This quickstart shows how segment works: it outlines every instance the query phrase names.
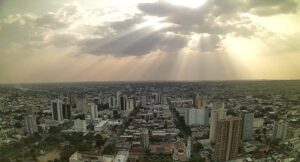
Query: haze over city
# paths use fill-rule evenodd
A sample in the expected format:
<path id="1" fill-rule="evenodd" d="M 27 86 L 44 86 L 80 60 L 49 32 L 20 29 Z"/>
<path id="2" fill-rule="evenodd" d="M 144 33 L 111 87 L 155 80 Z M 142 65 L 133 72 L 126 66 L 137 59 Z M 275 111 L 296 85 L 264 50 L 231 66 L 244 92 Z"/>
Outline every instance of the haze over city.
<path id="1" fill-rule="evenodd" d="M 300 0 L 0 0 L 0 162 L 300 162 Z"/>
<path id="2" fill-rule="evenodd" d="M 124 1 L 112 0 L 51 0 L 47 1 L 35 0 L 0 0 L 0 83 L 57 82 L 102 81 L 165 80 L 254 80 L 258 79 L 281 80 L 300 79 L 300 48 L 299 43 L 300 25 L 299 0 L 200 0 L 196 1 L 190 0 L 181 1 L 177 0 L 128 0 Z"/>

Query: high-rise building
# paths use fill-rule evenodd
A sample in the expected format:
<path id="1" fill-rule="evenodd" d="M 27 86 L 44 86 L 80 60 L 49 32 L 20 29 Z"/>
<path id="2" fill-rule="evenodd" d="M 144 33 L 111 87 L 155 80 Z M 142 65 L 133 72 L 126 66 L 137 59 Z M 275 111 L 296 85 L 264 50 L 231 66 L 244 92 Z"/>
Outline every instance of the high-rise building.
<path id="1" fill-rule="evenodd" d="M 288 129 L 288 121 L 283 120 L 279 120 L 281 121 L 278 121 L 274 123 L 273 132 L 273 140 L 285 140 L 286 138 L 287 133 Z"/>
<path id="2" fill-rule="evenodd" d="M 54 120 L 61 121 L 63 120 L 62 104 L 62 101 L 58 99 L 57 100 L 53 100 L 51 104 L 52 119 Z"/>
<path id="3" fill-rule="evenodd" d="M 144 107 L 147 105 L 147 96 L 144 95 L 140 97 L 140 104 L 143 108 Z"/>
<path id="4" fill-rule="evenodd" d="M 79 98 L 77 101 L 76 106 L 76 110 L 79 112 L 87 112 L 88 108 L 87 103 L 85 98 Z"/>
<path id="5" fill-rule="evenodd" d="M 241 139 L 246 141 L 247 140 L 251 140 L 253 135 L 253 127 L 254 113 L 246 112 L 242 112 L 240 113 L 240 117 L 242 120 L 241 135 Z"/>
<path id="6" fill-rule="evenodd" d="M 184 117 L 186 125 L 190 126 L 194 126 L 207 125 L 208 123 L 209 116 L 209 112 L 208 108 L 205 107 L 201 109 L 191 108 L 183 108 L 184 112 Z"/>
<path id="7" fill-rule="evenodd" d="M 62 111 L 63 119 L 69 119 L 70 121 L 71 117 L 71 105 L 67 104 L 62 104 Z"/>
<path id="8" fill-rule="evenodd" d="M 238 153 L 239 145 L 240 141 L 241 121 L 241 119 L 237 117 L 226 117 L 228 118 L 218 120 L 216 126 L 217 132 L 215 136 L 215 144 L 214 157 L 216 161 L 221 162 L 231 160 L 236 158 Z"/>
<path id="9" fill-rule="evenodd" d="M 117 97 L 111 96 L 108 98 L 109 108 L 116 108 L 117 106 L 117 102 L 116 98 Z"/>
<path id="10" fill-rule="evenodd" d="M 201 96 L 198 94 L 194 96 L 193 103 L 194 107 L 199 109 L 205 107 L 207 102 L 207 97 L 206 96 L 202 96 L 201 94 Z"/>
<path id="11" fill-rule="evenodd" d="M 141 131 L 141 136 L 140 134 L 141 140 L 141 144 L 144 148 L 148 148 L 149 146 L 149 133 L 148 129 L 144 129 L 142 130 Z"/>
<path id="12" fill-rule="evenodd" d="M 70 105 L 72 107 L 70 108 L 76 107 L 77 99 L 77 94 L 72 94 L 68 93 L 65 97 L 64 95 L 64 100 L 62 101 L 66 104 Z"/>
<path id="13" fill-rule="evenodd" d="M 117 107 L 118 108 L 122 107 L 121 106 L 121 103 L 120 98 L 122 93 L 119 91 L 116 93 Z"/>
<path id="14" fill-rule="evenodd" d="M 96 104 L 94 103 L 90 103 L 89 105 L 90 107 L 91 119 L 94 120 L 98 118 L 98 108 Z"/>
<path id="15" fill-rule="evenodd" d="M 26 132 L 29 134 L 33 134 L 34 132 L 38 132 L 37 124 L 36 121 L 36 117 L 33 115 L 27 115 L 29 116 L 25 116 L 25 120 Z"/>
<path id="16" fill-rule="evenodd" d="M 168 103 L 167 99 L 167 95 L 162 95 L 161 104 L 167 105 Z"/>
<path id="17" fill-rule="evenodd" d="M 124 96 L 120 96 L 120 109 L 123 110 L 127 110 L 127 105 L 128 99 L 126 95 L 122 95 Z"/>
<path id="18" fill-rule="evenodd" d="M 219 119 L 224 119 L 226 116 L 226 110 L 224 108 L 224 103 L 218 103 L 220 102 L 216 103 L 214 107 L 211 111 L 210 124 L 210 137 L 209 137 L 211 142 L 214 143 L 215 141 L 216 128 L 216 124 Z"/>
<path id="19" fill-rule="evenodd" d="M 108 97 L 107 96 L 103 94 L 99 94 L 99 104 L 104 105 L 108 103 L 109 103 Z"/>
<path id="20" fill-rule="evenodd" d="M 129 111 L 133 111 L 135 107 L 135 99 L 133 98 L 128 98 L 127 107 L 127 109 L 125 110 Z"/>
<path id="21" fill-rule="evenodd" d="M 187 141 L 186 154 L 187 159 L 189 160 L 191 157 L 192 143 L 191 136 L 189 136 Z"/>
<path id="22" fill-rule="evenodd" d="M 161 104 L 162 100 L 162 98 L 161 93 L 157 92 L 153 93 L 152 92 L 152 96 L 154 97 L 154 103 L 157 104 Z"/>

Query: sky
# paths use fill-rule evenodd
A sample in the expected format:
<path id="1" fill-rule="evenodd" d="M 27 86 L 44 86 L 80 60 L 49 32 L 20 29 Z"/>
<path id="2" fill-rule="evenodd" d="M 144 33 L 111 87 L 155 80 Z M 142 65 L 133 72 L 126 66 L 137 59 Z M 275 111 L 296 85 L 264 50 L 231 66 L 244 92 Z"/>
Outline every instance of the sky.
<path id="1" fill-rule="evenodd" d="M 262 79 L 277 80 L 300 79 L 300 0 L 108 0 L 0 0 L 0 83 L 60 82 L 99 81 L 126 81 L 163 80 L 184 81 L 215 80 L 251 80 Z"/>

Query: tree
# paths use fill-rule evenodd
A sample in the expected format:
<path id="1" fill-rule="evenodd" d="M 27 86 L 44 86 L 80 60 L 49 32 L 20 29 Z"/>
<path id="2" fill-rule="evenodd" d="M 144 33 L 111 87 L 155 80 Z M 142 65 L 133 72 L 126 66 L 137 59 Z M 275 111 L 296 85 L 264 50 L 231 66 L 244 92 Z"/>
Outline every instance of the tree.
<path id="1" fill-rule="evenodd" d="M 193 146 L 193 150 L 196 154 L 197 153 L 202 149 L 203 149 L 203 145 L 200 143 L 198 142 L 194 144 Z"/>
<path id="2" fill-rule="evenodd" d="M 84 141 L 84 137 L 82 132 L 75 132 L 73 133 L 67 134 L 65 135 L 65 139 L 70 142 L 70 143 L 76 147 L 77 147 Z"/>
<path id="3" fill-rule="evenodd" d="M 60 132 L 61 128 L 53 126 L 51 127 L 50 127 L 48 131 L 50 135 L 51 134 L 56 134 Z"/>
<path id="4" fill-rule="evenodd" d="M 120 116 L 117 110 L 114 110 L 113 113 L 113 118 L 117 119 L 121 117 Z"/>
<path id="5" fill-rule="evenodd" d="M 80 114 L 76 116 L 75 117 L 75 121 L 76 119 L 85 120 L 85 114 Z"/>
<path id="6" fill-rule="evenodd" d="M 183 136 L 185 135 L 181 132 L 179 132 L 178 136 L 181 138 L 185 137 Z"/>
<path id="7" fill-rule="evenodd" d="M 64 140 L 61 140 L 63 139 L 56 137 L 58 136 L 52 135 L 49 136 L 45 138 L 45 142 L 50 145 L 56 145 Z"/>
<path id="8" fill-rule="evenodd" d="M 90 130 L 94 130 L 94 125 L 93 124 L 89 124 L 88 126 L 87 124 L 87 129 Z"/>
<path id="9" fill-rule="evenodd" d="M 92 147 L 91 143 L 88 143 L 87 142 L 80 144 L 78 147 L 78 151 L 89 151 L 93 148 Z"/>
<path id="10" fill-rule="evenodd" d="M 205 159 L 201 157 L 195 156 L 196 157 L 192 157 L 189 161 L 190 162 L 205 162 Z"/>
<path id="11" fill-rule="evenodd" d="M 96 146 L 100 148 L 105 142 L 105 141 L 101 135 L 99 134 L 98 134 L 95 136 Z"/>
<path id="12" fill-rule="evenodd" d="M 16 122 L 14 125 L 14 127 L 19 129 L 22 128 L 22 124 L 20 122 Z"/>
<path id="13" fill-rule="evenodd" d="M 67 161 L 69 161 L 69 157 L 76 151 L 73 145 L 66 145 L 61 149 L 60 154 L 60 159 L 62 162 Z"/>
<path id="14" fill-rule="evenodd" d="M 110 155 L 114 153 L 115 149 L 115 148 L 114 144 L 110 144 L 106 146 L 103 151 L 103 154 L 107 154 Z"/>

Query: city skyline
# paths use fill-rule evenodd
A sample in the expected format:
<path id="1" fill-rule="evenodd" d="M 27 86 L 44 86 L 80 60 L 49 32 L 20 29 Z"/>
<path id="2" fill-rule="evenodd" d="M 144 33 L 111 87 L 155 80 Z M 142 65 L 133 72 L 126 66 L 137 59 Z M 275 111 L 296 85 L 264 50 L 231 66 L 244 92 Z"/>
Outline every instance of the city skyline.
<path id="1" fill-rule="evenodd" d="M 47 1 L 31 0 L 27 1 L 7 0 L 0 0 L 0 83 L 64 82 L 99 81 L 191 81 L 212 80 L 300 80 L 300 55 L 299 40 L 297 36 L 300 32 L 300 13 L 299 0 L 271 0 L 267 1 L 253 0 L 233 0 L 229 1 L 207 0 L 184 0 L 148 0 L 140 1 L 136 0 L 118 1 L 91 0 L 87 2 L 82 0 L 57 0 Z"/>

